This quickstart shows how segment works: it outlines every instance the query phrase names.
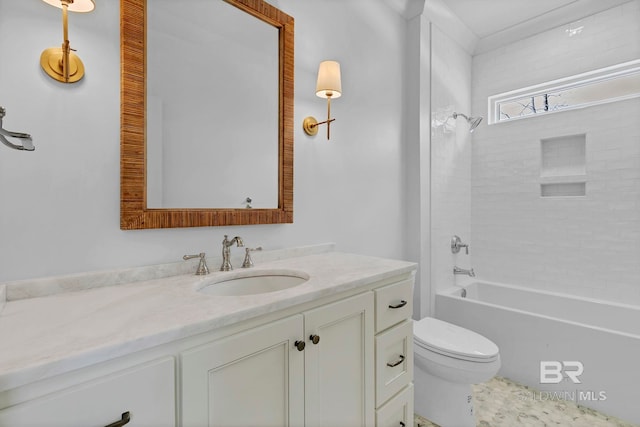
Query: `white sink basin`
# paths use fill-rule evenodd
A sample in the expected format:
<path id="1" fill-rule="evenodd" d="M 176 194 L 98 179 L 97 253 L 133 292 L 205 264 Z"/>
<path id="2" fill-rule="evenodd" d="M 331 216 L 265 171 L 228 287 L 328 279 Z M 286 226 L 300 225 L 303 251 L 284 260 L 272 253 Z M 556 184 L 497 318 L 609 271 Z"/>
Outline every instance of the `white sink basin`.
<path id="1" fill-rule="evenodd" d="M 205 285 L 198 290 L 201 293 L 216 296 L 236 296 L 260 294 L 274 292 L 289 289 L 300 285 L 308 281 L 309 277 L 305 273 L 262 271 L 249 274 L 243 272 L 239 274 L 228 277 L 221 278 Z"/>

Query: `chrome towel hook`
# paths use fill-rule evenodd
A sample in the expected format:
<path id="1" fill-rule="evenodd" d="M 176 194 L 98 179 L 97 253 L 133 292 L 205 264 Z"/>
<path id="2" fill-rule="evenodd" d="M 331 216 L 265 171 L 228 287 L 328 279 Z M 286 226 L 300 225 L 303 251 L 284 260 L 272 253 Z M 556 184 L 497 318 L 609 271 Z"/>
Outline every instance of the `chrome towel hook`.
<path id="1" fill-rule="evenodd" d="M 9 147 L 18 150 L 31 151 L 35 150 L 32 140 L 31 135 L 25 133 L 15 132 L 9 131 L 3 128 L 2 120 L 6 114 L 6 109 L 0 106 L 0 142 Z M 22 145 L 13 144 L 6 138 L 9 137 L 20 139 L 22 141 Z"/>

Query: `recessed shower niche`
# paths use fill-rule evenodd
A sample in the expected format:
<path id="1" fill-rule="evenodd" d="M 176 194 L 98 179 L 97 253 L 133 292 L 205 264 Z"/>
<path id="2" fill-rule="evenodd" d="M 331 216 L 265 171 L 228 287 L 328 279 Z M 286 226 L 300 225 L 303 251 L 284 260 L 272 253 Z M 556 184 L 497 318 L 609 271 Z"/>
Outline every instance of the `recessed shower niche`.
<path id="1" fill-rule="evenodd" d="M 580 134 L 551 138 L 541 140 L 541 158 L 540 179 L 541 197 L 573 197 L 586 195 L 586 134 Z"/>

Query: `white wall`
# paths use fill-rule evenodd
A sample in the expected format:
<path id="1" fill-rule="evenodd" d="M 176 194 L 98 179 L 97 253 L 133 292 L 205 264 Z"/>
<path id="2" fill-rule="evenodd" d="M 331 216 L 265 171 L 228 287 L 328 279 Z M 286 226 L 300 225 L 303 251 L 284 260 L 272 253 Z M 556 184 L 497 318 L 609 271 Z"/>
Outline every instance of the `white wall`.
<path id="1" fill-rule="evenodd" d="M 283 0 L 274 3 L 296 19 L 295 152 L 295 224 L 160 230 L 123 231 L 119 230 L 119 91 L 119 2 L 102 0 L 91 14 L 70 16 L 70 40 L 86 67 L 86 79 L 74 85 L 62 85 L 45 76 L 38 65 L 41 50 L 61 44 L 61 11 L 38 1 L 0 2 L 0 50 L 4 59 L 0 72 L 0 105 L 7 107 L 6 128 L 33 134 L 36 151 L 29 154 L 0 147 L 0 282 L 11 280 L 176 261 L 186 253 L 219 251 L 223 234 L 241 235 L 247 245 L 261 245 L 267 249 L 334 241 L 339 250 L 403 259 L 405 231 L 403 145 L 403 86 L 406 21 L 383 1 L 342 2 Z M 344 95 L 331 106 L 337 120 L 332 125 L 332 141 L 305 136 L 300 128 L 306 115 L 324 116 L 327 105 L 313 94 L 318 63 L 325 59 L 341 61 Z"/>
<path id="2" fill-rule="evenodd" d="M 472 184 L 472 249 L 474 266 L 479 276 L 484 279 L 638 304 L 640 300 L 640 139 L 640 99 L 631 100 L 478 128 L 473 137 Z M 474 57 L 472 93 L 474 111 L 486 111 L 487 96 L 639 58 L 640 54 L 640 0 L 582 19 L 583 31 L 574 37 L 568 37 L 563 26 Z M 586 198 L 542 199 L 540 195 L 540 139 L 586 133 Z"/>
<path id="3" fill-rule="evenodd" d="M 414 291 L 413 318 L 419 319 L 428 315 L 430 311 L 430 270 L 430 239 L 431 233 L 430 192 L 431 98 L 431 23 L 421 10 L 412 11 L 417 15 L 408 17 L 407 58 L 407 66 L 405 82 L 406 106 L 406 144 L 404 164 L 407 171 L 406 184 L 406 218 L 407 222 L 406 237 L 407 259 L 420 263 L 416 273 Z"/>

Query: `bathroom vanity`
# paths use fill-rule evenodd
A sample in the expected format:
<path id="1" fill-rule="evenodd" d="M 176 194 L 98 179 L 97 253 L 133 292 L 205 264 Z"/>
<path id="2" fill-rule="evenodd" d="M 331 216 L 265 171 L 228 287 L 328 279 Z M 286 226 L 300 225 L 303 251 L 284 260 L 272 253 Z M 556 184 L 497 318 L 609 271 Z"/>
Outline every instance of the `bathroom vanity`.
<path id="1" fill-rule="evenodd" d="M 335 252 L 328 252 L 259 263 L 254 269 L 240 269 L 203 276 L 183 275 L 16 300 L 10 298 L 20 284 L 7 284 L 8 300 L 0 316 L 0 426 L 220 426 L 365 426 L 412 425 L 413 409 L 412 291 L 416 264 Z M 295 276 L 307 279 L 285 289 L 257 294 L 217 296 L 202 292 L 227 280 L 256 275 Z"/>

